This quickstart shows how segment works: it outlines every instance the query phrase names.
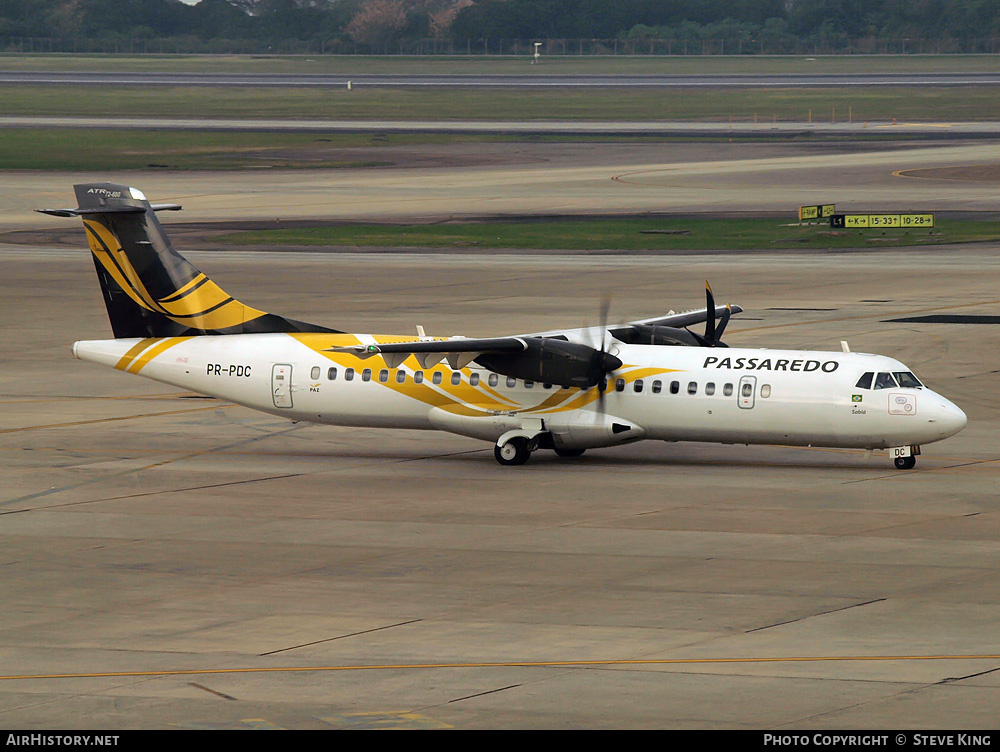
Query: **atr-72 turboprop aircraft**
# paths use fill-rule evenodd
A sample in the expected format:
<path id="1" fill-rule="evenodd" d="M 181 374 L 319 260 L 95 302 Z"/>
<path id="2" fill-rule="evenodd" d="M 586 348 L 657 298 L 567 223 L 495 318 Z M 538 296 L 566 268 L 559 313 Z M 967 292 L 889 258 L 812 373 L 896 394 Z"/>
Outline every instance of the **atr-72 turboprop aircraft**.
<path id="1" fill-rule="evenodd" d="M 591 448 L 624 444 L 644 439 L 880 449 L 890 449 L 897 468 L 911 469 L 922 445 L 949 437 L 965 427 L 966 415 L 955 404 L 924 386 L 903 363 L 888 357 L 861 353 L 728 348 L 720 338 L 737 306 L 716 307 L 709 288 L 706 309 L 620 324 L 492 338 L 427 337 L 419 326 L 417 337 L 345 333 L 260 311 L 233 299 L 173 249 L 154 212 L 181 207 L 150 204 L 139 190 L 118 184 L 75 185 L 78 208 L 41 211 L 57 216 L 82 216 L 115 338 L 74 343 L 74 356 L 294 420 L 350 426 L 443 430 L 492 442 L 496 459 L 503 465 L 522 465 L 536 449 L 550 449 L 568 458 Z M 705 334 L 692 333 L 686 327 L 705 322 Z"/>

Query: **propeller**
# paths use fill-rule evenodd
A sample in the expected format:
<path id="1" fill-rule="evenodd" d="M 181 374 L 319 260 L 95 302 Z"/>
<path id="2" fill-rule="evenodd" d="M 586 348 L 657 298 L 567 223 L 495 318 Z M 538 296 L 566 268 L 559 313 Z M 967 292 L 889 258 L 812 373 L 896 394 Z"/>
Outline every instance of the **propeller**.
<path id="1" fill-rule="evenodd" d="M 601 302 L 599 327 L 600 335 L 600 344 L 595 357 L 595 363 L 600 372 L 600 377 L 597 381 L 597 387 L 599 392 L 598 403 L 598 410 L 603 415 L 605 411 L 605 394 L 608 384 L 608 374 L 622 366 L 622 360 L 606 352 L 606 347 L 608 336 L 608 318 L 611 302 L 610 295 L 606 291 Z"/>
<path id="2" fill-rule="evenodd" d="M 721 315 L 719 325 L 716 324 L 716 306 L 713 292 L 708 281 L 706 279 L 706 326 L 704 335 L 692 334 L 702 347 L 728 347 L 721 339 L 732 314 L 731 306 L 727 304 L 725 311 Z"/>

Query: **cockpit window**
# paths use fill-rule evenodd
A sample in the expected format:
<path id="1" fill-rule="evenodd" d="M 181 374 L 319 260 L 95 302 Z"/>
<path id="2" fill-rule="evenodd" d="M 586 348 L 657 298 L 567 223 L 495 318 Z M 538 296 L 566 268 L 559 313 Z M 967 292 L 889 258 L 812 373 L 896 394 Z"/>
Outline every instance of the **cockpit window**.
<path id="1" fill-rule="evenodd" d="M 875 389 L 893 388 L 897 387 L 896 381 L 891 373 L 885 372 L 879 372 L 875 381 Z"/>
<path id="2" fill-rule="evenodd" d="M 871 389 L 874 372 L 866 372 L 861 376 L 856 385 L 856 388 L 865 389 Z"/>
<path id="3" fill-rule="evenodd" d="M 919 388 L 923 386 L 920 381 L 910 372 L 894 372 L 894 375 L 900 387 L 907 388 Z"/>

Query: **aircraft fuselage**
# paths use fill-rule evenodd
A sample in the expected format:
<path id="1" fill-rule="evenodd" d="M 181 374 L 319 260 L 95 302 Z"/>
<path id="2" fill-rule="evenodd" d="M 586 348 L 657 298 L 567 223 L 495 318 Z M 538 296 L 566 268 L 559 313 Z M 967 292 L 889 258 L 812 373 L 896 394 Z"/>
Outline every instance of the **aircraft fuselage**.
<path id="1" fill-rule="evenodd" d="M 857 384 L 864 374 L 910 372 L 905 365 L 889 357 L 859 353 L 721 348 L 699 348 L 617 344 L 612 350 L 624 365 L 608 375 L 607 390 L 570 388 L 509 378 L 475 366 L 455 370 L 444 362 L 423 369 L 413 355 L 391 369 L 380 355 L 366 358 L 328 348 L 360 344 L 410 341 L 408 337 L 368 335 L 282 333 L 85 341 L 74 344 L 75 356 L 290 419 L 335 425 L 442 430 L 491 441 L 516 431 L 550 434 L 556 447 L 579 448 L 614 445 L 644 439 L 879 449 L 916 446 L 950 437 L 965 425 L 966 415 L 949 400 L 923 386 L 862 387 Z"/>

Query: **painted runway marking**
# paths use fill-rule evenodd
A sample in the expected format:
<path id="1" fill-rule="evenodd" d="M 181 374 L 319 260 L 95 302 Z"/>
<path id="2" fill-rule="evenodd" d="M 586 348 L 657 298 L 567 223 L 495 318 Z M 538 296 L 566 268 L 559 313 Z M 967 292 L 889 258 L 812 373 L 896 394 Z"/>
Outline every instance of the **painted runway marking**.
<path id="1" fill-rule="evenodd" d="M 338 666 L 260 667 L 107 672 L 0 675 L 0 681 L 185 676 L 236 674 L 370 671 L 483 668 L 609 667 L 624 666 L 717 665 L 732 664 L 852 662 L 933 661 L 1000 661 L 1000 654 L 967 655 L 908 655 L 888 656 L 874 655 L 852 656 L 800 656 L 778 657 L 644 659 L 623 659 L 564 661 L 443 662 L 437 663 L 385 664 Z"/>

